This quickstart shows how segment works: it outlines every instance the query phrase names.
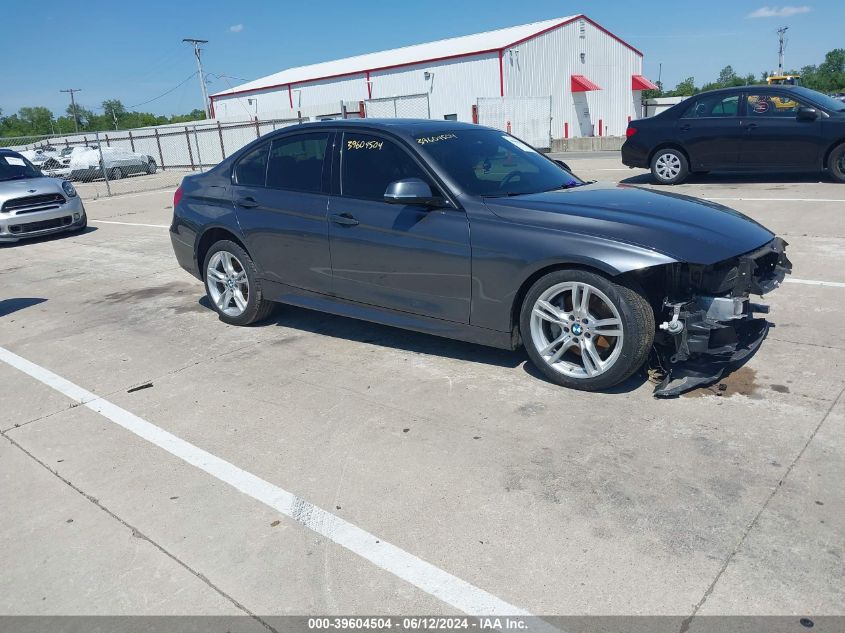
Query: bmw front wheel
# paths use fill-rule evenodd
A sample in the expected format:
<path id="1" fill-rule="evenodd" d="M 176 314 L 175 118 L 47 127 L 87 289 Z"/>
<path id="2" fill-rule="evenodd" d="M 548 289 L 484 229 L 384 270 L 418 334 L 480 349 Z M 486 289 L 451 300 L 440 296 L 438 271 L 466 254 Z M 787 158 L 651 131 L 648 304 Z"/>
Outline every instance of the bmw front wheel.
<path id="1" fill-rule="evenodd" d="M 615 283 L 602 275 L 582 270 L 559 270 L 542 277 L 528 290 L 521 309 L 520 333 L 530 360 L 551 381 L 563 386 L 590 391 L 610 388 L 630 377 L 646 360 L 654 339 L 655 325 L 653 310 L 641 290 L 626 283 Z"/>

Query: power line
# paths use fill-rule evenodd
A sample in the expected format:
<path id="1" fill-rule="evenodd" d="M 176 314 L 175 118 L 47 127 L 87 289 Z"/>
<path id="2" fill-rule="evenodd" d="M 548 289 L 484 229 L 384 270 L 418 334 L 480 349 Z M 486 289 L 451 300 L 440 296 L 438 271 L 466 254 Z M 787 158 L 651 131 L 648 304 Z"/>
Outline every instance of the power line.
<path id="1" fill-rule="evenodd" d="M 150 103 L 170 94 L 179 88 L 186 83 L 196 75 L 197 71 L 192 73 L 177 85 L 164 93 L 152 99 L 134 105 L 128 106 L 128 110 L 134 108 Z"/>

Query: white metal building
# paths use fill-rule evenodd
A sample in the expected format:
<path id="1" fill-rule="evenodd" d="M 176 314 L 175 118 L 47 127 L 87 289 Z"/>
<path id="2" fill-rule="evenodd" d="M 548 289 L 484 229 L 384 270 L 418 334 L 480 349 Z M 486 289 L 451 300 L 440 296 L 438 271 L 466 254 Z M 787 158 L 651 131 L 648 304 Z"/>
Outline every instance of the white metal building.
<path id="1" fill-rule="evenodd" d="M 641 117 L 641 90 L 656 87 L 642 76 L 642 53 L 584 15 L 577 15 L 290 69 L 212 95 L 214 116 L 223 119 L 251 116 L 278 118 L 348 116 L 400 116 L 473 121 L 508 129 L 539 146 L 548 146 L 550 138 L 609 135 L 623 135 L 629 119 Z"/>

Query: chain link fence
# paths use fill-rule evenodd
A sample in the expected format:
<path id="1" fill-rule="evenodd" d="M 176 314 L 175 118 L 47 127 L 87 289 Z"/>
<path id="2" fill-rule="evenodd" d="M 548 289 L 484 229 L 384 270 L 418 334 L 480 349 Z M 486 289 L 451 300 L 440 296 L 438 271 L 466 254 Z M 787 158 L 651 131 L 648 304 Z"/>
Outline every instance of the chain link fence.
<path id="1" fill-rule="evenodd" d="M 551 148 L 552 136 L 551 127 L 552 119 L 551 110 L 552 98 L 548 97 L 490 97 L 478 98 L 476 103 L 477 123 L 505 131 L 523 140 L 536 148 L 547 149 Z"/>
<path id="2" fill-rule="evenodd" d="M 430 106 L 428 94 L 424 93 L 385 98 L 371 99 L 364 101 L 365 116 L 369 118 L 404 118 L 427 119 L 431 118 Z"/>

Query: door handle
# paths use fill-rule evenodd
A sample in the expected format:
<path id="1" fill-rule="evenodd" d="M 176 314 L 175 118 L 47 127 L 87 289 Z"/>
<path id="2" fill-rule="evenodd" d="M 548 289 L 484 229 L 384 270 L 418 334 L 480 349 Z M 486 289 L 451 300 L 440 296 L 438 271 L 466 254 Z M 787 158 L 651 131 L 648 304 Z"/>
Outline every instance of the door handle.
<path id="1" fill-rule="evenodd" d="M 755 123 L 751 123 L 747 125 L 747 129 L 750 131 L 756 129 L 758 126 L 759 125 Z"/>
<path id="2" fill-rule="evenodd" d="M 259 206 L 259 204 L 254 198 L 250 197 L 244 197 L 246 198 L 241 198 L 236 201 L 236 205 L 246 208 L 253 208 Z"/>
<path id="3" fill-rule="evenodd" d="M 690 125 L 688 124 L 684 124 L 686 125 L 683 125 L 679 128 L 681 132 L 685 132 L 690 130 Z"/>
<path id="4" fill-rule="evenodd" d="M 341 214 L 332 214 L 330 217 L 331 221 L 337 224 L 345 226 L 354 226 L 359 224 L 359 221 L 352 216 L 351 214 L 347 213 Z"/>

